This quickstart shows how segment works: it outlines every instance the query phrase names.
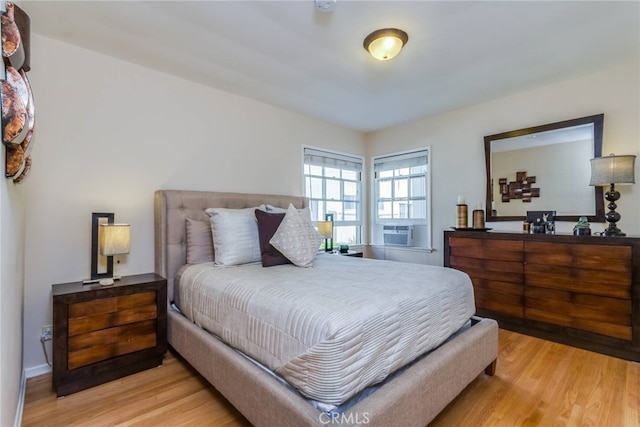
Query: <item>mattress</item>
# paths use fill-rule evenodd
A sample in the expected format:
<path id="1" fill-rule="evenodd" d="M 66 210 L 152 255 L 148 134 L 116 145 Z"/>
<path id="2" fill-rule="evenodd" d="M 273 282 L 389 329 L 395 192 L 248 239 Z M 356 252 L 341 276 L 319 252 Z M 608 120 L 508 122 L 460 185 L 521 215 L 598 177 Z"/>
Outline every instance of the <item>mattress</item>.
<path id="1" fill-rule="evenodd" d="M 264 268 L 259 263 L 228 267 L 206 263 L 189 266 L 181 271 L 176 292 L 176 303 L 183 314 L 199 326 L 216 335 L 225 342 L 266 366 L 308 398 L 334 405 L 339 405 L 368 386 L 382 381 L 390 374 L 441 344 L 452 334 L 462 327 L 475 311 L 472 286 L 466 273 L 447 268 L 322 254 L 317 257 L 312 268 L 303 268 L 287 265 Z"/>

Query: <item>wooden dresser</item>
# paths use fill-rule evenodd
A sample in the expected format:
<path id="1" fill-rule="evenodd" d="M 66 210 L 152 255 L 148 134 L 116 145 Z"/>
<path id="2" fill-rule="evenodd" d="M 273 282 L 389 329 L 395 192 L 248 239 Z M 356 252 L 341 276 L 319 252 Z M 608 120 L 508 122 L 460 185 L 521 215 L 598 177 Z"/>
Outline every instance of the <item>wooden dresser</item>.
<path id="1" fill-rule="evenodd" d="M 444 231 L 444 265 L 464 271 L 471 277 L 474 287 L 477 315 L 495 318 L 503 328 L 630 360 L 640 361 L 640 238 L 530 234 L 463 231 Z"/>
<path id="2" fill-rule="evenodd" d="M 167 315 L 167 281 L 157 274 L 141 274 L 123 277 L 112 286 L 104 287 L 97 284 L 84 285 L 80 282 L 53 285 L 53 385 L 58 396 L 70 394 L 111 380 L 162 364 L 162 360 L 167 347 L 166 329 Z"/>

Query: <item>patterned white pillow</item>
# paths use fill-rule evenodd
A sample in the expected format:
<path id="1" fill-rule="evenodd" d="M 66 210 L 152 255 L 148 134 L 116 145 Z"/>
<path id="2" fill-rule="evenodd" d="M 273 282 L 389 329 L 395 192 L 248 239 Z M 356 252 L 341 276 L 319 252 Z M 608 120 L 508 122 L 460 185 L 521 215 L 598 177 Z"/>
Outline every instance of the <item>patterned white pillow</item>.
<path id="1" fill-rule="evenodd" d="M 212 235 L 215 257 L 215 265 L 237 265 L 261 261 L 261 257 L 257 221 L 255 215 L 255 209 L 265 210 L 265 204 L 261 206 L 243 209 L 211 208 L 204 210 L 210 217 Z"/>
<path id="2" fill-rule="evenodd" d="M 269 242 L 274 247 L 295 265 L 301 267 L 309 267 L 313 266 L 313 260 L 317 254 L 321 242 L 324 238 L 313 227 L 309 221 L 290 203 L 282 222 Z"/>

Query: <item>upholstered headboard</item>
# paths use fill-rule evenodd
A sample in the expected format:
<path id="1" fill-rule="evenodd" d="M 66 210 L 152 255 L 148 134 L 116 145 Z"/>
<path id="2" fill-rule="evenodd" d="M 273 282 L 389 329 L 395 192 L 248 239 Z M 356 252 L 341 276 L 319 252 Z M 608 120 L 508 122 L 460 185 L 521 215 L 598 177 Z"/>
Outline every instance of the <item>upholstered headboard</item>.
<path id="1" fill-rule="evenodd" d="M 231 208 L 236 209 L 252 207 L 262 204 L 269 204 L 286 209 L 290 203 L 299 208 L 308 206 L 308 200 L 301 196 L 293 196 L 258 194 L 177 190 L 156 190 L 154 204 L 155 238 L 155 272 L 167 279 L 169 300 L 173 301 L 173 283 L 177 272 L 186 262 L 186 218 L 208 222 L 209 218 L 205 212 L 206 208 Z"/>

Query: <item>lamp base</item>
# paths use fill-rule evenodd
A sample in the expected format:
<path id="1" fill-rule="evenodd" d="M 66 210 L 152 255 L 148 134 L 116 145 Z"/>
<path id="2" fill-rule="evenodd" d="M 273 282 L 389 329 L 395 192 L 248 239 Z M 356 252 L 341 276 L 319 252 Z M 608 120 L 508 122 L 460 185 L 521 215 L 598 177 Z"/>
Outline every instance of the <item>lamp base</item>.
<path id="1" fill-rule="evenodd" d="M 613 224 L 611 224 L 608 228 L 603 231 L 601 235 L 607 237 L 616 237 L 614 236 L 622 237 L 627 235 L 623 232 Z"/>
<path id="2" fill-rule="evenodd" d="M 611 182 L 609 191 L 606 192 L 604 198 L 609 202 L 608 207 L 609 211 L 605 215 L 605 220 L 609 223 L 607 228 L 603 231 L 601 235 L 606 237 L 623 236 L 627 236 L 615 225 L 621 218 L 620 214 L 614 210 L 618 207 L 615 202 L 620 199 L 620 194 L 615 188 L 614 184 Z"/>

